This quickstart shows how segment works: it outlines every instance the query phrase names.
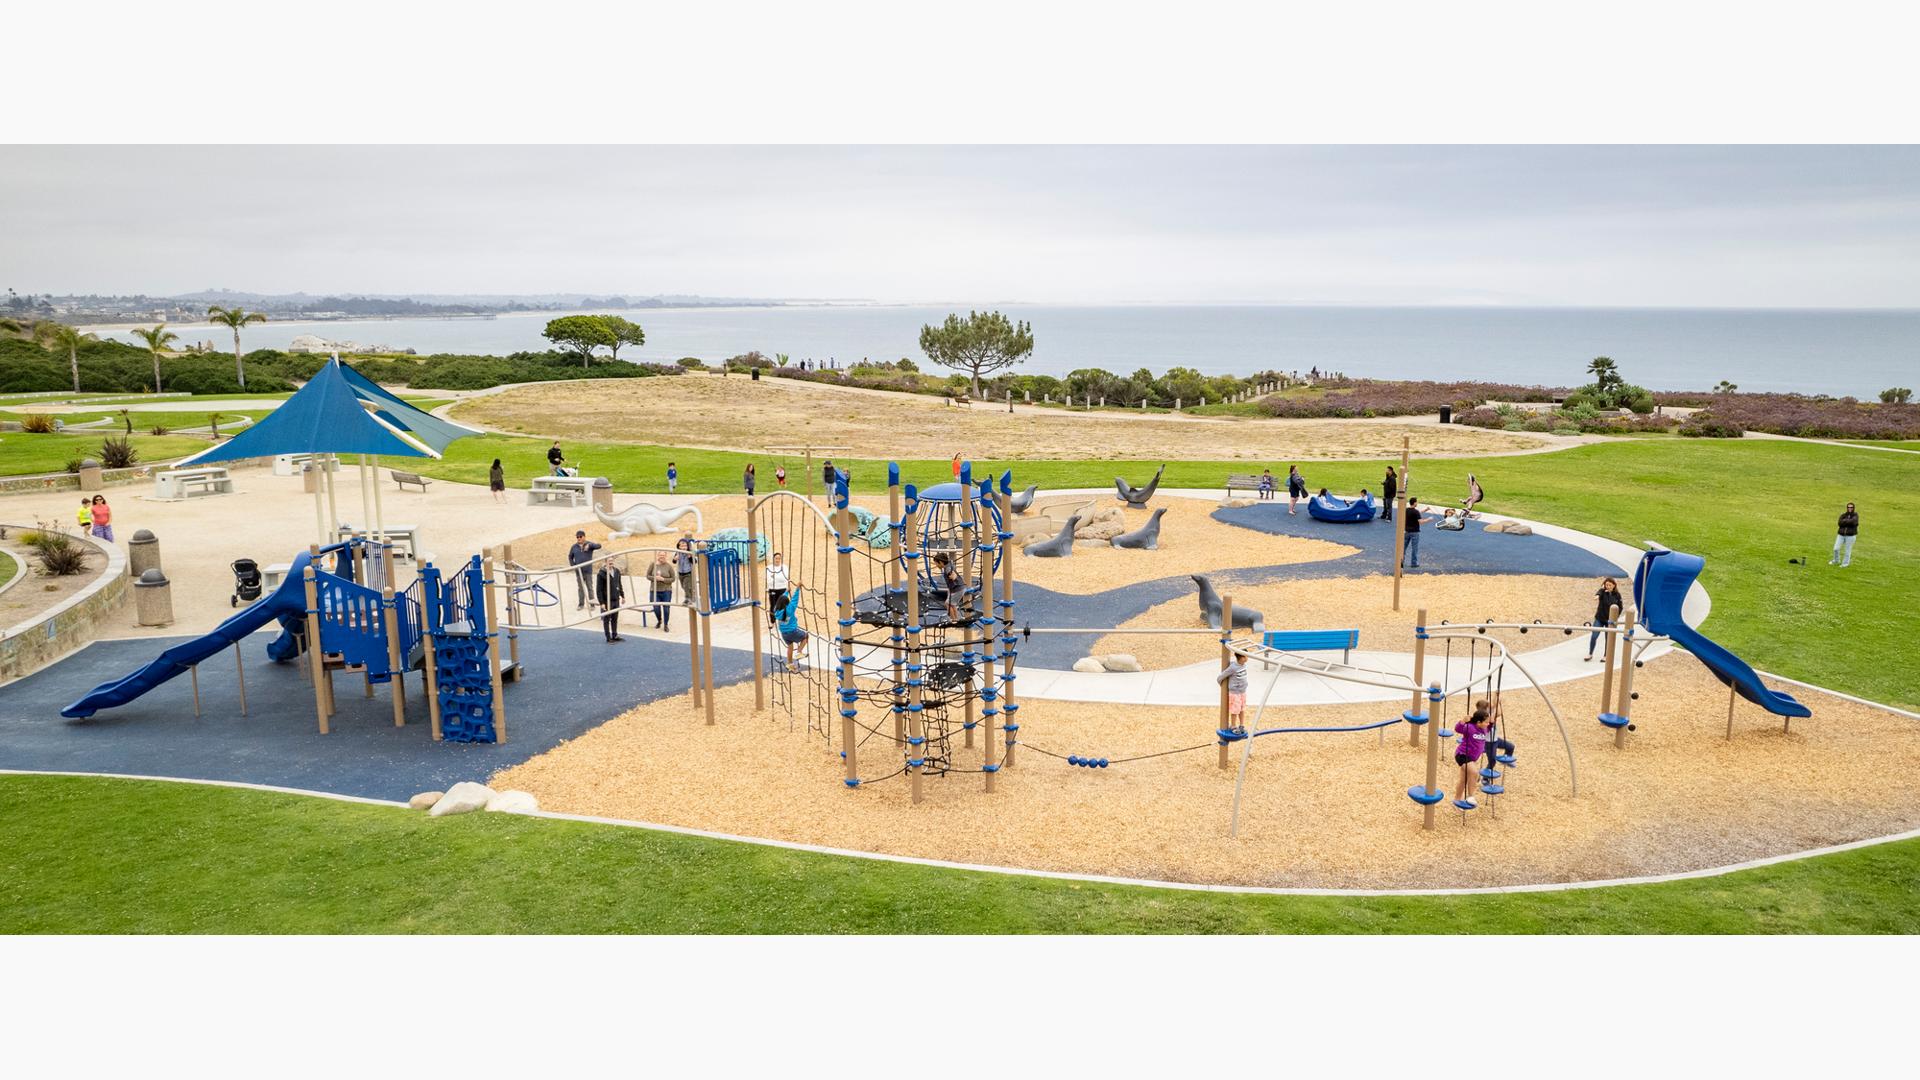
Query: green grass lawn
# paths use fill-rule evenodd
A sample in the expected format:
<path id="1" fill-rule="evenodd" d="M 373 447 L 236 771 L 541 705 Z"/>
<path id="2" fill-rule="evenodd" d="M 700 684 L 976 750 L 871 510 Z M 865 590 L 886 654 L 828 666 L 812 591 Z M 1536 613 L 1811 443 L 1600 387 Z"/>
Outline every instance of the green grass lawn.
<path id="1" fill-rule="evenodd" d="M 1851 444 L 1857 445 L 1887 447 L 1914 450 L 1920 450 L 1920 440 L 1842 440 Z"/>
<path id="2" fill-rule="evenodd" d="M 1476 471 L 1489 494 L 1486 509 L 1561 524 L 1636 545 L 1649 539 L 1708 558 L 1702 580 L 1715 602 L 1706 632 L 1760 668 L 1905 707 L 1920 707 L 1920 683 L 1909 675 L 1907 648 L 1913 625 L 1909 597 L 1920 574 L 1920 459 L 1826 445 L 1770 440 L 1631 439 L 1593 444 L 1544 455 L 1415 462 L 1413 491 L 1432 502 L 1458 504 L 1468 470 Z M 563 447 L 589 474 L 608 476 L 619 490 L 663 491 L 666 461 L 678 463 L 681 492 L 738 492 L 745 462 L 759 462 L 761 490 L 769 488 L 774 460 L 770 456 L 642 445 L 568 442 Z M 496 455 L 517 487 L 545 471 L 546 440 L 490 435 L 456 441 L 443 461 L 420 464 L 427 474 L 479 485 Z M 1011 467 L 1018 485 L 1037 482 L 1047 488 L 1108 486 L 1117 472 L 1142 484 L 1158 463 L 1049 460 L 982 464 L 986 468 Z M 1309 485 L 1353 493 L 1363 485 L 1377 492 L 1385 464 L 1376 462 L 1303 462 Z M 1843 572 L 1825 566 L 1838 513 L 1847 500 L 1859 502 L 1864 523 L 1853 566 Z M 1228 473 L 1248 471 L 1246 462 L 1174 462 L 1167 469 L 1164 486 L 1218 488 Z M 849 461 L 856 492 L 878 492 L 885 479 L 885 462 Z M 946 460 L 901 461 L 905 479 L 938 482 L 951 474 Z M 802 489 L 799 459 L 789 459 L 790 483 Z M 1806 557 L 1810 566 L 1789 565 L 1790 557 Z"/>
<path id="3" fill-rule="evenodd" d="M 1920 933 L 1920 842 L 1906 841 L 1702 880 L 1562 892 L 1451 897 L 1305 897 L 1216 894 L 989 874 L 831 856 L 628 828 L 485 814 L 434 820 L 422 813 L 273 793 L 166 783 L 57 777 L 0 778 L 0 933 L 1450 933 L 1469 927 L 1505 933 Z"/>
<path id="4" fill-rule="evenodd" d="M 19 562 L 11 555 L 4 551 L 0 551 L 0 586 L 6 585 L 21 569 Z"/>
<path id="5" fill-rule="evenodd" d="M 33 475 L 63 471 L 70 458 L 98 457 L 102 439 L 121 434 L 118 429 L 110 431 L 95 431 L 84 434 L 31 434 L 15 432 L 0 434 L 0 476 Z M 175 435 L 159 436 L 136 434 L 131 441 L 143 466 L 169 463 L 205 448 L 209 444 L 205 439 Z"/>

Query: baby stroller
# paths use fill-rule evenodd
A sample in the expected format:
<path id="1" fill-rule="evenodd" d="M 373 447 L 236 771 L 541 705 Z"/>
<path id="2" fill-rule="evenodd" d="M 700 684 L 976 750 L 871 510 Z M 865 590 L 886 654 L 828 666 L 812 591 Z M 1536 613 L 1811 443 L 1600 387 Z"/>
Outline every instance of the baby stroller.
<path id="1" fill-rule="evenodd" d="M 263 593 L 262 575 L 256 562 L 251 559 L 241 558 L 230 564 L 235 577 L 235 592 L 230 599 L 230 607 L 236 607 L 243 600 L 250 603 L 258 600 Z"/>

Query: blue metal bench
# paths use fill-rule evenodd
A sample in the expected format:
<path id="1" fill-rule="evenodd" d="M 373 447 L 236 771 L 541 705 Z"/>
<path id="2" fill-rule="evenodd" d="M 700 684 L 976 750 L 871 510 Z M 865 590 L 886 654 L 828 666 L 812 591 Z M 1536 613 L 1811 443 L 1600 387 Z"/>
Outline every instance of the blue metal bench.
<path id="1" fill-rule="evenodd" d="M 1286 651 L 1319 651 L 1339 649 L 1343 652 L 1343 663 L 1348 662 L 1351 650 L 1359 645 L 1359 631 L 1355 629 L 1291 631 L 1269 631 L 1264 634 L 1262 644 L 1268 648 Z"/>

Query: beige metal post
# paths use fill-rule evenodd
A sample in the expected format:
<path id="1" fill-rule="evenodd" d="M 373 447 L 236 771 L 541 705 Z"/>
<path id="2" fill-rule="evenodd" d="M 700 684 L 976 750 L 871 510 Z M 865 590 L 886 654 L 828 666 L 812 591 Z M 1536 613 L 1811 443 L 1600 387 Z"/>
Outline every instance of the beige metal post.
<path id="1" fill-rule="evenodd" d="M 485 552 L 483 563 L 483 583 L 489 629 L 495 638 L 489 645 L 495 736 L 497 743 L 507 742 L 507 711 L 503 691 L 500 640 L 502 636 L 499 617 L 500 608 L 493 553 L 490 547 Z"/>
<path id="2" fill-rule="evenodd" d="M 1729 701 L 1727 713 L 1726 740 L 1731 740 L 1733 733 L 1733 726 L 1737 696 L 1737 690 L 1731 682 L 1729 688 Z"/>
<path id="3" fill-rule="evenodd" d="M 391 696 L 394 725 L 399 728 L 405 725 L 405 719 L 403 659 L 399 644 L 395 591 L 390 581 L 383 589 L 383 613 L 384 629 L 387 645 Z"/>
<path id="4" fill-rule="evenodd" d="M 508 645 L 513 681 L 519 681 L 524 675 L 520 655 L 517 631 L 509 631 Z M 520 622 L 519 606 L 512 588 L 507 590 L 507 622 L 517 626 Z M 512 545 L 504 544 L 499 547 L 501 561 L 504 565 L 513 563 Z M 389 554 L 388 564 L 391 568 L 391 558 Z"/>
<path id="5" fill-rule="evenodd" d="M 1006 604 L 1002 618 L 1003 639 L 1001 643 L 1002 659 L 1001 705 L 1002 725 L 1010 731 L 1007 737 L 1005 767 L 1012 767 L 1019 740 L 1018 704 L 1015 699 L 1015 634 L 1014 557 L 1018 549 L 1009 537 L 999 537 L 998 542 L 1000 548 L 1002 584 L 1001 598 Z M 1011 533 L 1013 517 L 1010 498 L 1004 491 L 996 495 L 1005 533 Z"/>
<path id="6" fill-rule="evenodd" d="M 902 525 L 901 529 L 892 539 L 894 546 L 888 553 L 888 586 L 891 593 L 901 596 L 903 578 L 902 567 L 906 527 Z M 908 620 L 890 634 L 892 641 L 891 657 L 893 677 L 897 680 L 904 678 L 907 654 L 904 645 Z M 903 507 L 900 485 L 890 476 L 889 491 L 889 522 L 902 521 Z M 896 708 L 893 712 L 893 733 L 896 744 L 904 749 L 906 745 L 906 719 L 904 710 Z M 903 688 L 896 683 L 896 692 L 890 706 L 902 705 L 897 691 Z M 973 745 L 973 736 L 970 726 L 966 733 L 966 746 Z M 912 584 L 917 594 L 918 577 L 916 573 Z"/>
<path id="7" fill-rule="evenodd" d="M 421 614 L 424 652 L 423 660 L 424 686 L 429 716 L 431 738 L 435 741 L 442 741 L 442 715 L 437 690 L 437 659 L 434 640 L 428 628 L 430 621 L 423 603 L 423 610 Z M 426 561 L 419 566 L 422 572 L 433 565 Z M 423 585 L 423 600 L 427 600 Z"/>
<path id="8" fill-rule="evenodd" d="M 236 660 L 240 709 L 243 716 L 249 715 L 246 699 L 246 694 L 243 653 L 239 642 L 235 642 L 234 649 Z"/>
<path id="9" fill-rule="evenodd" d="M 1402 584 L 1405 538 L 1405 523 L 1407 504 L 1407 470 L 1403 465 L 1392 511 L 1393 517 L 1391 524 L 1394 535 L 1394 544 L 1392 610 L 1399 611 Z"/>
<path id="10" fill-rule="evenodd" d="M 1425 791 L 1430 795 L 1440 790 L 1437 786 L 1440 736 L 1438 717 L 1436 711 L 1438 692 L 1430 689 L 1427 695 L 1426 709 L 1428 720 L 1424 726 L 1428 732 L 1426 755 L 1426 770 Z M 1428 803 L 1423 806 L 1423 827 L 1428 830 L 1433 829 L 1436 821 L 1437 803 Z"/>
<path id="11" fill-rule="evenodd" d="M 326 525 L 325 534 L 330 542 L 336 535 L 335 531 L 340 523 L 337 507 L 335 479 L 338 468 L 337 455 L 329 454 L 324 456 L 322 478 L 324 484 L 329 520 Z"/>
<path id="12" fill-rule="evenodd" d="M 747 502 L 747 547 L 751 606 L 749 615 L 752 626 L 753 672 L 756 713 L 765 709 L 765 693 L 763 639 L 766 610 L 765 584 L 758 553 L 758 537 L 754 499 L 749 495 Z"/>
<path id="13" fill-rule="evenodd" d="M 1616 708 L 1612 711 L 1623 721 L 1630 720 L 1635 667 L 1634 662 L 1633 637 L 1637 612 L 1630 609 L 1625 613 L 1624 630 L 1622 637 L 1622 667 Z M 1624 748 L 1627 726 L 1624 722 L 1614 730 L 1616 749 Z"/>
<path id="14" fill-rule="evenodd" d="M 696 588 L 699 594 L 694 608 L 695 626 L 690 628 L 690 634 L 697 631 L 701 641 L 701 662 L 698 677 L 702 684 L 706 726 L 715 726 L 716 720 L 710 605 L 709 567 L 703 551 L 696 546 L 694 557 Z"/>
<path id="15" fill-rule="evenodd" d="M 834 621 L 834 628 L 838 636 L 836 648 L 838 667 L 838 684 L 842 697 L 853 688 L 851 642 L 848 628 L 840 626 L 840 621 L 851 617 L 853 605 L 853 566 L 851 556 L 851 538 L 853 534 L 853 515 L 849 509 L 841 508 L 836 511 L 834 519 L 836 533 L 838 605 Z M 842 715 L 842 737 L 847 779 L 858 781 L 856 725 L 853 717 Z M 836 706 L 844 712 L 853 708 L 841 700 Z"/>
<path id="16" fill-rule="evenodd" d="M 1616 644 L 1618 635 L 1607 631 L 1604 656 L 1603 682 L 1600 698 L 1600 712 L 1604 713 L 1610 710 L 1616 659 Z M 1618 604 L 1610 606 L 1608 622 L 1612 627 L 1619 623 L 1622 608 Z"/>
<path id="17" fill-rule="evenodd" d="M 921 573 L 918 558 L 908 558 L 912 576 L 906 588 L 907 663 L 921 669 L 910 676 L 906 729 L 909 739 L 922 740 L 917 746 L 911 742 L 903 742 L 905 755 L 911 760 L 917 749 L 924 753 L 925 726 L 923 713 L 924 683 L 927 672 L 922 650 L 920 587 Z M 925 554 L 912 549 L 918 530 L 909 522 L 901 542 L 907 546 L 902 549 L 909 556 Z M 909 767 L 914 801 L 920 800 L 921 771 Z M 986 736 L 986 757 L 990 761 L 993 743 L 991 733 Z M 991 774 L 987 774 L 988 784 L 993 780 Z"/>
<path id="18" fill-rule="evenodd" d="M 317 589 L 314 567 L 309 563 L 303 572 L 307 608 L 306 621 L 307 647 L 314 676 L 314 691 L 319 733 L 329 734 L 329 708 L 323 671 L 323 656 L 320 643 L 320 629 L 318 615 Z"/>
<path id="19" fill-rule="evenodd" d="M 1424 662 L 1427 642 L 1427 609 L 1422 608 L 1417 610 L 1413 676 L 1414 689 L 1408 711 L 1416 716 L 1423 711 Z M 1420 745 L 1421 725 L 1409 724 L 1409 745 L 1416 748 Z M 1429 725 L 1435 721 L 1429 716 Z"/>
<path id="20" fill-rule="evenodd" d="M 1221 620 L 1221 630 L 1222 642 L 1220 646 L 1221 670 L 1225 670 L 1232 663 L 1232 653 L 1224 639 L 1230 638 L 1234 609 L 1231 595 L 1224 595 L 1222 599 Z M 1219 684 L 1217 730 L 1227 730 L 1230 722 L 1229 703 L 1229 692 L 1226 681 Z M 1229 767 L 1229 744 L 1225 739 L 1215 735 L 1218 742 L 1218 766 L 1223 769 Z"/>
<path id="21" fill-rule="evenodd" d="M 194 701 L 195 718 L 201 717 L 201 707 L 197 676 L 197 664 L 190 666 L 190 673 L 191 677 Z"/>
<path id="22" fill-rule="evenodd" d="M 993 731 L 995 715 L 1002 715 L 992 699 L 997 699 L 994 659 L 996 643 L 993 631 L 996 623 L 982 621 L 976 624 L 980 632 L 982 648 L 982 698 L 990 703 L 981 710 L 981 719 L 988 732 Z M 989 551 L 978 551 L 981 611 L 988 619 L 992 618 L 993 569 Z M 978 519 L 983 530 L 992 522 L 988 504 L 972 493 L 963 493 L 975 508 L 975 514 L 986 514 L 985 520 Z M 984 790 L 989 793 L 993 791 L 997 771 L 984 771 Z M 968 705 L 971 714 L 972 698 L 969 694 Z M 968 577 L 962 579 L 970 585 L 973 579 Z"/>

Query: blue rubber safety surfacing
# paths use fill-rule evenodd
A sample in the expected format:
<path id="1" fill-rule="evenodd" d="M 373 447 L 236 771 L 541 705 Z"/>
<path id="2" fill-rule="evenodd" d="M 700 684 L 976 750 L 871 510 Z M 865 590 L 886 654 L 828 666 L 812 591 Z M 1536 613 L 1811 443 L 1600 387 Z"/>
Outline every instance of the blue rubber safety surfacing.
<path id="1" fill-rule="evenodd" d="M 589 630 L 521 635 L 525 680 L 504 686 L 509 743 L 433 743 L 419 671 L 408 673 L 408 726 L 393 727 L 388 688 L 365 698 L 360 676 L 335 673 L 337 711 L 328 736 L 318 734 L 312 691 L 295 666 L 266 661 L 264 650 L 273 633 L 252 634 L 245 642 L 248 716 L 242 717 L 231 653 L 203 662 L 199 675 L 203 716 L 194 717 L 191 679 L 182 676 L 127 704 L 82 721 L 63 721 L 58 710 L 98 683 L 132 670 L 183 638 L 98 641 L 50 667 L 0 688 L 0 768 L 119 773 L 239 781 L 395 800 L 463 780 L 485 781 L 495 770 L 521 763 L 636 706 L 689 689 L 686 643 L 630 637 L 613 645 Z M 722 685 L 750 677 L 750 652 L 715 650 L 715 681 Z"/>

